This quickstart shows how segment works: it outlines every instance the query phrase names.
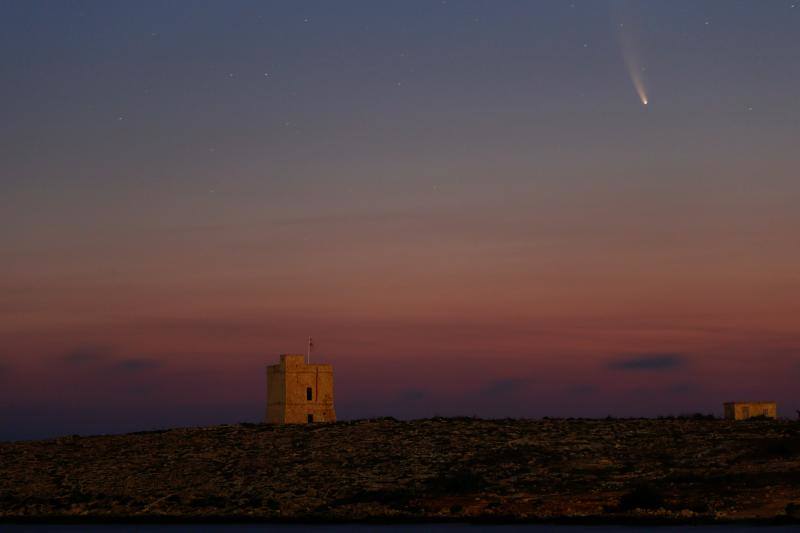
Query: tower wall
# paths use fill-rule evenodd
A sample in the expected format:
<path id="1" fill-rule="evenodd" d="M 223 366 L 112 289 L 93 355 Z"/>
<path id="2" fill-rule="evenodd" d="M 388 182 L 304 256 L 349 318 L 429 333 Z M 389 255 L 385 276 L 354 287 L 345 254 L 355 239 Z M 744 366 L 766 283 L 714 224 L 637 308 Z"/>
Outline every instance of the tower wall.
<path id="1" fill-rule="evenodd" d="M 283 409 L 285 394 L 285 375 L 280 365 L 272 365 L 267 367 L 267 402 L 266 421 L 269 423 L 284 423 L 284 409 Z"/>
<path id="2" fill-rule="evenodd" d="M 769 418 L 777 418 L 777 402 L 729 402 L 724 405 L 725 411 L 725 418 L 731 420 L 745 420 L 749 418 L 757 417 L 761 416 Z"/>
<path id="3" fill-rule="evenodd" d="M 281 356 L 280 364 L 267 367 L 267 403 L 266 422 L 274 423 L 304 424 L 310 422 L 330 422 L 336 420 L 334 405 L 333 370 L 330 364 L 306 364 L 304 355 L 286 354 Z"/>

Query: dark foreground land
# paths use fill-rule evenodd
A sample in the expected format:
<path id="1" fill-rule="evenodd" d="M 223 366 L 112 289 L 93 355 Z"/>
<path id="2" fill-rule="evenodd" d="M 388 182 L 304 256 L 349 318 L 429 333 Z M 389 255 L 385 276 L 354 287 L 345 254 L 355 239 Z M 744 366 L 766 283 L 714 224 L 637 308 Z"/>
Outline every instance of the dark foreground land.
<path id="1" fill-rule="evenodd" d="M 183 429 L 113 436 L 69 437 L 37 442 L 0 443 L 0 520 L 100 519 L 341 520 L 547 520 L 570 519 L 602 522 L 656 519 L 660 521 L 693 522 L 743 520 L 787 520 L 800 518 L 800 423 L 771 421 L 728 422 L 715 420 L 491 420 L 440 418 L 407 422 L 385 419 L 304 426 L 241 425 Z"/>

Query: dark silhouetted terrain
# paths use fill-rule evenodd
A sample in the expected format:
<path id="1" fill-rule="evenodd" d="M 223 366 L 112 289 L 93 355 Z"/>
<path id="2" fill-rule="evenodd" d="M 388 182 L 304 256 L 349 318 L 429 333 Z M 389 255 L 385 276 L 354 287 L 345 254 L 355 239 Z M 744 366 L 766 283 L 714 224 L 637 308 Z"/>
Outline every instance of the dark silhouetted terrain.
<path id="1" fill-rule="evenodd" d="M 781 421 L 732 422 L 696 419 L 642 420 L 491 420 L 438 418 L 406 422 L 384 419 L 303 426 L 239 425 L 184 429 L 112 436 L 70 437 L 34 442 L 0 443 L 0 514 L 4 519 L 73 517 L 94 518 L 185 518 L 362 520 L 367 519 L 518 519 L 585 518 L 603 520 L 646 518 L 683 521 L 761 519 L 800 516 L 800 423 Z"/>

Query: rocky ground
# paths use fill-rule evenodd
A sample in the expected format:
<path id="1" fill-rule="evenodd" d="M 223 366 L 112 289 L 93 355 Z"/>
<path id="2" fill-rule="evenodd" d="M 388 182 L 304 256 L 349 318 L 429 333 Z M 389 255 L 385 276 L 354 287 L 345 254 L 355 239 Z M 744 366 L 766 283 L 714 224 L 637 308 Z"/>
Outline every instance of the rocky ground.
<path id="1" fill-rule="evenodd" d="M 800 423 L 784 421 L 731 422 L 699 419 L 636 420 L 494 420 L 439 418 L 406 422 L 384 419 L 297 426 L 247 424 L 91 437 L 68 437 L 36 442 L 0 443 L 0 520 L 69 518 L 92 519 L 192 519 L 217 517 L 225 519 L 304 520 L 533 520 L 572 519 L 610 521 L 651 518 L 666 521 L 763 520 L 800 518 Z"/>

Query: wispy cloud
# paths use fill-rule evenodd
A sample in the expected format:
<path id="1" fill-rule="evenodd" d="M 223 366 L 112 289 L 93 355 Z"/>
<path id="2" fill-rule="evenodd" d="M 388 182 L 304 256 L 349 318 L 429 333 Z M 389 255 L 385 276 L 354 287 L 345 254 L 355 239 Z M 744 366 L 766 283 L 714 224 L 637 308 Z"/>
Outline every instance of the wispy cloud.
<path id="1" fill-rule="evenodd" d="M 70 366 L 81 366 L 98 363 L 108 359 L 111 355 L 112 351 L 108 348 L 96 346 L 84 345 L 71 350 L 64 354 L 60 357 L 61 361 Z"/>
<path id="2" fill-rule="evenodd" d="M 363 212 L 349 212 L 327 213 L 303 216 L 286 217 L 276 219 L 272 222 L 279 225 L 327 225 L 345 223 L 353 223 L 357 224 L 404 220 L 416 221 L 421 217 L 429 214 L 408 210 L 403 211 Z"/>
<path id="3" fill-rule="evenodd" d="M 130 358 L 119 361 L 115 366 L 120 370 L 130 372 L 137 372 L 157 368 L 162 366 L 162 362 L 156 359 L 150 358 Z"/>
<path id="4" fill-rule="evenodd" d="M 588 396 L 597 393 L 597 387 L 592 384 L 578 384 L 568 388 L 568 393 L 571 395 L 584 396 Z"/>
<path id="5" fill-rule="evenodd" d="M 163 365 L 161 360 L 150 357 L 131 357 L 120 359 L 114 357 L 115 350 L 107 347 L 84 345 L 71 350 L 63 354 L 60 359 L 65 365 L 76 368 L 90 368 L 94 371 L 105 372 L 121 372 L 134 373 L 157 368 Z"/>
<path id="6" fill-rule="evenodd" d="M 686 366 L 687 360 L 685 354 L 675 353 L 642 353 L 631 355 L 609 362 L 607 366 L 612 370 L 629 371 L 667 371 L 672 370 Z"/>
<path id="7" fill-rule="evenodd" d="M 487 384 L 480 390 L 480 395 L 488 397 L 498 397 L 510 395 L 522 390 L 529 381 L 529 380 L 521 378 L 503 378 L 491 382 Z"/>
<path id="8" fill-rule="evenodd" d="M 665 392 L 668 394 L 680 395 L 690 393 L 696 388 L 690 383 L 676 383 L 667 387 Z"/>
<path id="9" fill-rule="evenodd" d="M 426 390 L 418 388 L 409 388 L 401 391 L 398 396 L 398 400 L 405 402 L 414 402 L 423 400 L 429 396 L 429 392 Z"/>

